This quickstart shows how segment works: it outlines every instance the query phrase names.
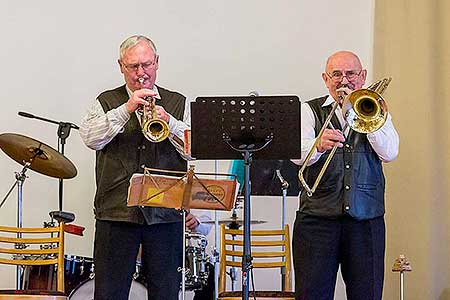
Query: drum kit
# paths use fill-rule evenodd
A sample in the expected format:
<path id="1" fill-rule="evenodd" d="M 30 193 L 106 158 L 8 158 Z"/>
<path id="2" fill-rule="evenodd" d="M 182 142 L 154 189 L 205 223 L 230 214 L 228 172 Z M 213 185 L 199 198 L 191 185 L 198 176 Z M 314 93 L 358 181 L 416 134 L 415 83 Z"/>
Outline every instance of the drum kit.
<path id="1" fill-rule="evenodd" d="M 13 133 L 0 134 L 0 148 L 12 159 L 23 166 L 22 170 L 15 173 L 15 182 L 0 204 L 0 209 L 17 185 L 18 191 L 18 204 L 17 226 L 22 228 L 22 188 L 26 178 L 26 171 L 30 169 L 53 178 L 64 179 L 69 179 L 77 176 L 77 169 L 73 163 L 61 153 L 44 143 L 24 135 Z M 207 237 L 198 233 L 185 231 L 185 277 L 184 281 L 186 290 L 193 291 L 204 288 L 208 283 L 208 277 L 212 275 L 208 263 L 214 258 L 207 254 L 206 250 L 208 242 Z M 89 257 L 70 255 L 66 254 L 64 258 L 65 278 L 65 289 L 70 299 L 76 300 L 81 299 L 93 299 L 95 276 L 95 271 L 93 259 Z M 56 289 L 56 267 L 52 265 L 42 266 L 27 266 L 17 271 L 17 288 L 24 289 L 44 289 L 49 290 Z M 142 300 L 147 299 L 147 291 L 139 260 L 136 264 L 136 271 L 134 275 L 130 292 L 130 299 Z M 244 222 L 236 216 L 234 208 L 232 217 L 216 221 L 203 221 L 209 224 L 225 224 L 231 228 L 239 228 Z M 77 225 L 67 224 L 68 228 L 73 228 L 65 232 L 82 235 L 82 231 L 77 230 Z M 261 224 L 266 222 L 259 220 L 252 220 L 251 224 Z M 24 259 L 36 259 L 34 255 L 29 255 Z M 44 223 L 44 226 L 52 226 L 51 223 Z"/>

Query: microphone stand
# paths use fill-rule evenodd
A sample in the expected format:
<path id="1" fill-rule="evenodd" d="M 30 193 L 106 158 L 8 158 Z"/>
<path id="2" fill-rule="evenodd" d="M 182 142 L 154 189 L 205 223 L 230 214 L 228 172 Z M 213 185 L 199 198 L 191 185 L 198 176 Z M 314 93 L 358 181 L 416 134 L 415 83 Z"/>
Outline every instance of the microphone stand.
<path id="1" fill-rule="evenodd" d="M 45 118 L 28 113 L 24 112 L 18 112 L 18 115 L 24 117 L 37 119 L 43 121 L 50 123 L 57 124 L 58 126 L 57 132 L 58 140 L 58 151 L 64 156 L 66 139 L 69 137 L 71 128 L 77 130 L 80 128 L 74 124 L 69 122 L 57 121 Z M 59 211 L 62 211 L 63 207 L 63 179 L 59 178 Z"/>
<path id="2" fill-rule="evenodd" d="M 276 169 L 276 175 L 280 181 L 281 182 L 282 192 L 282 221 L 281 226 L 283 231 L 286 223 L 285 219 L 286 217 L 286 204 L 287 190 L 289 186 L 289 183 L 282 177 L 280 169 Z M 284 292 L 285 282 L 286 267 L 281 267 L 281 283 L 282 289 Z M 284 245 L 282 249 L 284 252 Z M 284 257 L 283 260 L 284 262 Z"/>

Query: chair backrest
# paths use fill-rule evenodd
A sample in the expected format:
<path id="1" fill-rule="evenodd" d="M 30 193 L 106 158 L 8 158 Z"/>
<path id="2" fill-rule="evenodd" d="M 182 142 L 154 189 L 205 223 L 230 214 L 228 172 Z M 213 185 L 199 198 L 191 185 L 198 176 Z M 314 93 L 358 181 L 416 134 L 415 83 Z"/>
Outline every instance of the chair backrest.
<path id="1" fill-rule="evenodd" d="M 289 226 L 285 225 L 284 229 L 270 230 L 251 230 L 251 255 L 253 259 L 253 268 L 285 268 L 284 287 L 284 291 L 291 291 L 291 260 L 290 249 Z M 221 239 L 220 260 L 219 283 L 219 293 L 226 291 L 226 273 L 230 267 L 242 268 L 243 242 L 243 230 L 227 229 L 224 224 L 221 224 Z"/>
<path id="2" fill-rule="evenodd" d="M 57 291 L 64 292 L 64 224 L 62 221 L 58 226 L 45 228 L 25 228 L 0 226 L 0 263 L 4 264 L 25 266 L 46 265 L 57 265 Z"/>

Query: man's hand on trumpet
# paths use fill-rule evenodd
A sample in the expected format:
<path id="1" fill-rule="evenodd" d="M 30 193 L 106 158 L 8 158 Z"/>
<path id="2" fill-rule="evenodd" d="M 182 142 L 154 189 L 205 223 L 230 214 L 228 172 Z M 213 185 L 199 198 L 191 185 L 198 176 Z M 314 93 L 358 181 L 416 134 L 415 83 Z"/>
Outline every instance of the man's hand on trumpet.
<path id="1" fill-rule="evenodd" d="M 147 101 L 143 99 L 147 97 L 152 97 L 156 96 L 156 94 L 153 90 L 147 89 L 143 88 L 145 89 L 136 90 L 129 99 L 125 105 L 125 106 L 127 110 L 130 114 L 137 110 L 138 109 L 140 105 L 147 105 L 150 103 Z"/>

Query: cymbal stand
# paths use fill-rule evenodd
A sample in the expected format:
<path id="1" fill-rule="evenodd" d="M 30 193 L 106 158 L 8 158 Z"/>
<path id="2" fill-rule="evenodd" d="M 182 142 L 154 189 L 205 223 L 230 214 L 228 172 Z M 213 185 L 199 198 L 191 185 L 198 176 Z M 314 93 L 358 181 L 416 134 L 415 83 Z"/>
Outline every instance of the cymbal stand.
<path id="1" fill-rule="evenodd" d="M 37 116 L 29 113 L 22 112 L 17 113 L 21 116 L 29 118 L 33 118 L 58 125 L 57 135 L 58 137 L 58 152 L 64 155 L 65 147 L 65 142 L 69 135 L 72 128 L 77 130 L 80 128 L 74 124 L 69 122 L 57 121 Z M 59 211 L 62 211 L 63 207 L 63 179 L 59 178 L 59 195 L 58 200 L 59 206 Z"/>
<path id="2" fill-rule="evenodd" d="M 287 192 L 289 185 L 288 181 L 287 181 L 282 177 L 280 169 L 276 169 L 276 174 L 281 183 L 282 191 L 282 213 L 281 224 L 281 228 L 284 229 L 286 222 L 286 202 Z M 281 267 L 281 287 L 284 292 L 285 283 L 285 279 L 286 269 L 283 265 L 283 267 Z M 283 245 L 282 247 L 282 251 L 286 251 Z M 282 261 L 284 262 L 285 258 L 283 256 Z"/>
<path id="3" fill-rule="evenodd" d="M 24 166 L 20 172 L 15 172 L 15 176 L 16 180 L 15 182 L 6 195 L 0 204 L 0 208 L 4 204 L 8 197 L 16 186 L 18 187 L 17 202 L 17 227 L 21 229 L 23 224 L 22 220 L 23 214 L 22 208 L 23 206 L 22 201 L 23 193 L 22 195 L 23 185 L 27 176 L 25 174 L 35 157 L 40 154 L 40 149 L 35 149 L 36 153 L 33 158 L 31 158 L 29 162 L 25 162 Z M 17 265 L 16 270 L 16 288 L 18 291 L 21 287 L 22 266 Z M 22 244 L 17 244 L 14 246 L 18 249 L 22 249 L 26 248 L 26 245 Z M 23 233 L 17 233 L 17 238 L 21 238 Z"/>

